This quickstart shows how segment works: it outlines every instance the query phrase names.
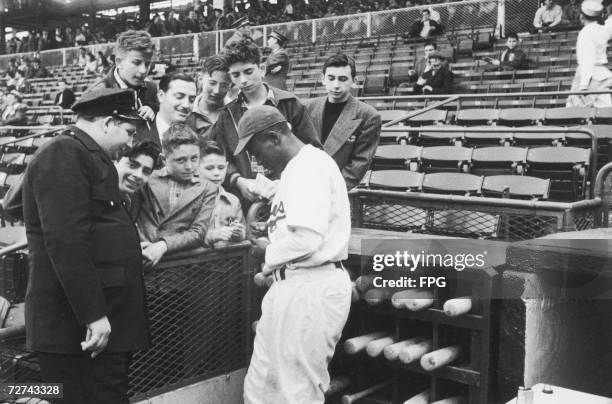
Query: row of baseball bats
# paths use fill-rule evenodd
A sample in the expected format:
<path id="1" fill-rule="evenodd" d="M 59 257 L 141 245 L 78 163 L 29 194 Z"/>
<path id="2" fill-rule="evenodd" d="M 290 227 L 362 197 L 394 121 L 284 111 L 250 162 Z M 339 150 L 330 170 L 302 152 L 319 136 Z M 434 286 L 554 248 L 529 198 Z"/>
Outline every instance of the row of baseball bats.
<path id="1" fill-rule="evenodd" d="M 405 404 L 461 404 L 465 402 L 464 398 L 461 396 L 453 396 L 437 401 L 431 401 L 431 391 L 427 389 L 409 398 L 402 403 Z M 385 382 L 378 383 L 360 391 L 350 394 L 344 394 L 342 397 L 342 404 L 352 404 L 361 399 L 385 389 L 391 385 L 392 381 L 383 381 Z M 326 396 L 330 396 L 336 394 L 345 390 L 351 386 L 351 379 L 347 377 L 338 377 L 340 378 L 335 378 L 330 381 L 330 386 L 326 393 Z"/>

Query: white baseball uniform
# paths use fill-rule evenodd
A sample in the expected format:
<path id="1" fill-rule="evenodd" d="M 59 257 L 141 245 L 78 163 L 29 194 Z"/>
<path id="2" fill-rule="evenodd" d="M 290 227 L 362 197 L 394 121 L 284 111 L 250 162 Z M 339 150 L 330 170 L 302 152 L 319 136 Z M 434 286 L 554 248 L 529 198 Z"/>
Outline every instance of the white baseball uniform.
<path id="1" fill-rule="evenodd" d="M 306 144 L 289 162 L 282 173 L 272 205 L 268 226 L 270 244 L 266 250 L 265 265 L 274 271 L 275 281 L 262 301 L 262 315 L 257 327 L 253 354 L 244 384 L 244 400 L 246 404 L 308 404 L 324 402 L 324 393 L 329 385 L 328 365 L 347 319 L 351 300 L 351 286 L 349 276 L 338 262 L 348 257 L 348 243 L 350 235 L 350 208 L 344 180 L 335 162 L 323 151 Z"/>

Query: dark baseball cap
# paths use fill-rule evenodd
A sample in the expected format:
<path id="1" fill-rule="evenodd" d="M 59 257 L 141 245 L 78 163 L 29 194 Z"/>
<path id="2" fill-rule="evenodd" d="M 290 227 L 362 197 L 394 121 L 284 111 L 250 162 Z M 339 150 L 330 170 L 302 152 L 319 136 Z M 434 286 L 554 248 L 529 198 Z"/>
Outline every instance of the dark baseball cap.
<path id="1" fill-rule="evenodd" d="M 71 109 L 78 114 L 84 114 L 94 116 L 116 116 L 124 119 L 135 120 L 145 120 L 138 114 L 137 101 L 137 95 L 135 91 L 131 89 L 104 88 L 86 92 L 72 105 Z"/>
<path id="2" fill-rule="evenodd" d="M 247 110 L 238 123 L 238 136 L 239 140 L 233 155 L 237 155 L 245 149 L 253 136 L 260 133 L 276 124 L 284 122 L 287 123 L 287 120 L 277 108 L 270 106 L 264 105 L 251 108 Z"/>

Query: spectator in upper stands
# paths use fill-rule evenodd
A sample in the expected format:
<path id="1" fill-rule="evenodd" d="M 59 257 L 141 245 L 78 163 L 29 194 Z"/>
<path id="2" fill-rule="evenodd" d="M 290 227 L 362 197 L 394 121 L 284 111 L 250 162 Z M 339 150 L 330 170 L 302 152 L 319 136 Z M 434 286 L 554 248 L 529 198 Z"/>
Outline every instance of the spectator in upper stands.
<path id="1" fill-rule="evenodd" d="M 22 103 L 22 94 L 15 90 L 9 92 L 6 98 L 6 106 L 0 117 L 0 125 L 4 126 L 8 125 L 17 126 L 27 125 L 27 118 L 26 113 L 27 109 L 27 105 Z"/>
<path id="2" fill-rule="evenodd" d="M 559 4 L 555 4 L 553 0 L 544 0 L 543 5 L 537 11 L 533 20 L 534 32 L 548 32 L 552 28 L 558 25 L 562 22 L 563 12 L 562 8 Z"/>
<path id="3" fill-rule="evenodd" d="M 50 74 L 44 65 L 43 67 L 40 59 L 36 58 L 33 61 L 32 65 L 32 69 L 30 71 L 28 79 L 29 78 L 45 78 L 50 77 Z"/>
<path id="4" fill-rule="evenodd" d="M 89 52 L 87 54 L 87 62 L 84 68 L 83 73 L 85 75 L 91 75 L 96 73 L 97 72 L 98 64 L 96 58 L 93 53 Z"/>
<path id="5" fill-rule="evenodd" d="M 272 51 L 266 60 L 265 69 L 266 74 L 264 79 L 269 85 L 283 90 L 287 90 L 286 80 L 289 69 L 290 60 L 288 52 L 283 48 L 289 39 L 277 31 L 272 31 L 269 35 L 267 41 L 268 46 Z"/>
<path id="6" fill-rule="evenodd" d="M 526 54 L 521 49 L 517 48 L 518 42 L 518 35 L 515 33 L 509 33 L 506 35 L 507 41 L 506 43 L 507 47 L 502 53 L 500 59 L 483 58 L 490 63 L 484 67 L 484 71 L 499 71 L 503 70 L 508 71 L 523 69 L 528 69 L 528 62 Z"/>
<path id="7" fill-rule="evenodd" d="M 38 51 L 41 51 L 50 49 L 51 45 L 49 34 L 49 30 L 43 29 L 38 44 Z"/>
<path id="8" fill-rule="evenodd" d="M 156 133 L 150 133 L 153 131 L 152 124 L 159 109 L 159 102 L 157 96 L 157 85 L 152 81 L 146 80 L 153 53 L 154 45 L 151 39 L 151 35 L 145 31 L 139 31 L 129 30 L 119 35 L 114 51 L 115 57 L 115 67 L 111 69 L 109 73 L 91 86 L 87 91 L 102 88 L 130 88 L 136 90 L 139 115 L 146 120 L 145 124 L 139 122 L 135 137 L 137 141 L 149 140 L 159 143 L 159 138 Z"/>
<path id="9" fill-rule="evenodd" d="M 60 106 L 64 109 L 69 109 L 75 101 L 75 97 L 74 93 L 65 80 L 62 79 L 58 81 L 58 92 L 55 97 L 54 105 Z"/>
<path id="10" fill-rule="evenodd" d="M 252 40 L 250 25 L 250 21 L 249 21 L 248 17 L 242 17 L 235 22 L 234 26 L 235 30 L 232 36 L 226 41 L 225 46 L 228 47 L 233 43 L 236 43 L 245 40 Z"/>
<path id="11" fill-rule="evenodd" d="M 215 8 L 214 13 L 211 17 L 209 24 L 211 30 L 214 31 L 225 29 L 227 28 L 227 24 L 225 19 L 223 16 L 223 12 L 221 9 Z"/>
<path id="12" fill-rule="evenodd" d="M 98 51 L 96 54 L 96 61 L 97 65 L 96 72 L 98 74 L 106 75 L 110 70 L 110 64 L 102 51 Z"/>
<path id="13" fill-rule="evenodd" d="M 424 54 L 422 58 L 416 59 L 412 68 L 408 72 L 410 82 L 415 82 L 427 71 L 431 69 L 431 65 L 429 60 L 429 56 L 435 52 L 438 48 L 436 42 L 429 41 L 424 44 L 424 49 L 423 47 Z M 445 59 L 444 64 L 448 67 L 448 63 Z"/>
<path id="14" fill-rule="evenodd" d="M 200 24 L 198 20 L 197 16 L 194 10 L 190 10 L 187 18 L 185 21 L 185 29 L 187 33 L 196 33 L 200 31 Z"/>
<path id="15" fill-rule="evenodd" d="M 62 34 L 61 29 L 60 27 L 56 27 L 54 31 L 54 35 L 52 39 L 52 47 L 56 49 L 58 48 L 62 48 L 67 47 L 67 45 L 64 40 L 64 36 Z"/>
<path id="16" fill-rule="evenodd" d="M 563 14 L 562 23 L 567 25 L 574 26 L 578 26 L 581 24 L 580 19 L 580 0 L 570 0 L 568 4 L 563 7 Z"/>
<path id="17" fill-rule="evenodd" d="M 66 27 L 65 30 L 64 36 L 65 40 L 65 44 L 70 47 L 75 45 L 75 38 L 71 27 Z"/>
<path id="18" fill-rule="evenodd" d="M 18 70 L 17 59 L 13 57 L 11 59 L 10 57 L 9 63 L 7 69 L 7 73 L 10 77 L 14 77 L 15 72 Z"/>
<path id="19" fill-rule="evenodd" d="M 20 69 L 15 72 L 14 78 L 10 80 L 7 84 L 7 88 L 11 90 L 15 90 L 21 93 L 29 93 L 31 89 L 30 85 L 26 79 L 24 74 Z"/>
<path id="20" fill-rule="evenodd" d="M 114 164 L 119 178 L 119 190 L 129 202 L 133 194 L 144 186 L 153 172 L 155 166 L 159 158 L 160 153 L 160 149 L 158 145 L 152 142 L 141 142 L 122 150 L 118 159 Z"/>
<path id="21" fill-rule="evenodd" d="M 381 116 L 374 108 L 365 103 L 354 98 L 351 94 L 351 88 L 354 84 L 356 70 L 354 60 L 340 53 L 327 59 L 324 64 L 321 79 L 328 95 L 306 101 L 307 109 L 317 130 L 324 149 L 335 161 L 338 165 L 345 181 L 347 189 L 351 189 L 358 185 L 369 167 L 379 142 L 381 127 Z"/>
<path id="22" fill-rule="evenodd" d="M 164 134 L 173 123 L 184 123 L 187 118 L 192 111 L 197 92 L 195 81 L 192 76 L 178 72 L 163 75 L 159 83 L 158 99 L 160 107 L 151 130 L 151 137 L 156 139 L 156 143 L 161 145 Z M 148 140 L 154 141 L 152 138 Z"/>
<path id="23" fill-rule="evenodd" d="M 181 23 L 176 19 L 173 9 L 168 12 L 167 18 L 164 24 L 165 32 L 166 30 L 166 35 L 178 35 L 182 33 Z"/>
<path id="24" fill-rule="evenodd" d="M 243 152 L 234 157 L 233 153 L 238 139 L 237 125 L 246 110 L 255 106 L 264 105 L 275 106 L 286 118 L 298 138 L 304 143 L 312 144 L 316 147 L 321 147 L 316 130 L 309 115 L 304 107 L 294 94 L 272 87 L 268 87 L 263 81 L 263 72 L 260 67 L 261 61 L 261 52 L 258 46 L 249 40 L 244 40 L 230 44 L 224 52 L 229 69 L 231 80 L 239 91 L 238 97 L 227 105 L 221 112 L 217 121 L 211 129 L 210 139 L 216 141 L 226 150 L 230 164 L 227 181 L 228 190 L 239 193 L 243 198 L 252 201 L 258 197 L 250 191 L 256 173 L 247 153 Z"/>
<path id="25" fill-rule="evenodd" d="M 244 240 L 246 235 L 245 227 L 246 223 L 240 202 L 236 196 L 226 191 L 222 185 L 226 176 L 228 163 L 226 153 L 216 142 L 210 141 L 205 141 L 200 144 L 201 157 L 200 162 L 200 176 L 218 186 L 218 191 L 209 227 L 205 237 L 205 244 L 208 246 L 220 246 L 228 242 L 238 242 Z"/>
<path id="26" fill-rule="evenodd" d="M 420 37 L 424 39 L 437 35 L 442 33 L 442 29 L 441 25 L 430 18 L 430 10 L 422 10 L 422 19 L 414 23 L 409 36 L 416 37 Z"/>
<path id="27" fill-rule="evenodd" d="M 200 81 L 201 91 L 195 101 L 193 110 L 186 120 L 187 125 L 191 128 L 202 138 L 212 125 L 217 121 L 222 109 L 224 105 L 224 99 L 231 85 L 231 80 L 228 73 L 228 68 L 226 59 L 220 55 L 214 55 L 207 58 L 202 65 L 202 69 L 204 73 Z"/>
<path id="28" fill-rule="evenodd" d="M 28 38 L 28 51 L 31 52 L 35 52 L 39 50 L 38 47 L 38 40 L 36 36 L 36 32 L 32 29 Z"/>
<path id="29" fill-rule="evenodd" d="M 443 62 L 445 58 L 440 52 L 436 51 L 429 56 L 429 60 L 431 65 L 431 69 L 423 73 L 423 76 L 418 79 L 414 87 L 415 94 L 448 94 L 452 93 L 453 87 L 453 75 L 448 67 L 444 66 Z"/>
<path id="30" fill-rule="evenodd" d="M 166 34 L 164 23 L 161 19 L 161 18 L 157 13 L 153 18 L 152 24 L 149 28 L 148 32 L 150 33 L 152 37 L 156 37 L 165 36 Z"/>
<path id="31" fill-rule="evenodd" d="M 612 86 L 612 73 L 608 68 L 607 48 L 608 38 L 605 27 L 598 23 L 603 11 L 602 2 L 586 0 L 581 4 L 581 20 L 584 26 L 578 36 L 576 44 L 576 57 L 578 65 L 570 91 L 587 91 L 610 90 Z M 612 98 L 608 92 L 604 94 L 580 95 L 570 95 L 567 100 L 566 107 L 594 107 L 599 108 L 612 106 Z"/>
<path id="32" fill-rule="evenodd" d="M 214 184 L 198 177 L 200 162 L 200 144 L 198 136 L 187 125 L 175 123 L 163 135 L 161 158 L 165 165 L 162 169 L 154 171 L 146 185 L 133 196 L 132 211 L 138 225 L 141 241 L 151 243 L 143 249 L 142 255 L 154 267 L 165 254 L 183 250 L 193 249 L 204 245 L 204 241 L 214 207 L 217 188 Z"/>
<path id="33" fill-rule="evenodd" d="M 237 18 L 236 14 L 233 9 L 229 6 L 225 6 L 224 10 L 225 10 L 224 16 L 226 20 L 226 22 L 228 26 L 232 26 L 237 20 Z"/>
<path id="34" fill-rule="evenodd" d="M 88 62 L 88 53 L 86 48 L 82 47 L 79 49 L 79 53 L 77 61 L 77 65 L 83 68 L 85 68 L 85 67 Z"/>

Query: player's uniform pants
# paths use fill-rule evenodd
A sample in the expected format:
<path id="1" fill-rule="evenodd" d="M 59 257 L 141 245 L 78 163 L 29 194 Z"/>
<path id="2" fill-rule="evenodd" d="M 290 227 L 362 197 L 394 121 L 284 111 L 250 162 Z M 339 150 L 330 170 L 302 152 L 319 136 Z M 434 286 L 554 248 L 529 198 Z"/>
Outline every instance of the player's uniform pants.
<path id="1" fill-rule="evenodd" d="M 330 263 L 320 267 L 284 271 L 284 280 L 280 278 L 279 271 L 274 272 L 275 280 L 262 302 L 262 315 L 257 326 L 253 353 L 244 384 L 244 404 L 311 404 L 324 402 L 324 392 L 328 389 L 330 380 L 328 369 L 328 365 L 347 319 L 351 302 L 351 286 L 350 279 L 346 271 Z"/>

